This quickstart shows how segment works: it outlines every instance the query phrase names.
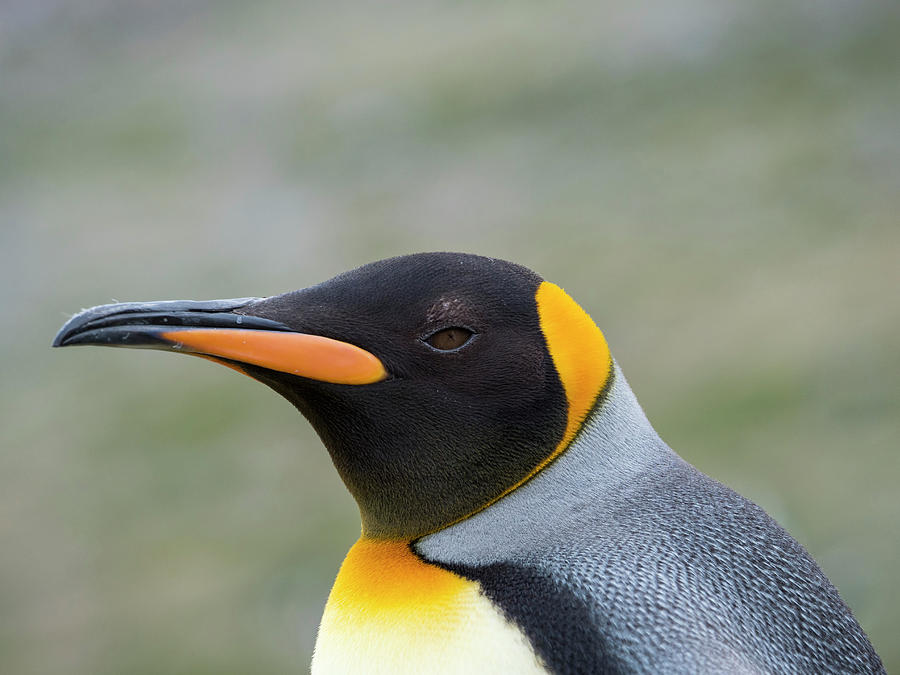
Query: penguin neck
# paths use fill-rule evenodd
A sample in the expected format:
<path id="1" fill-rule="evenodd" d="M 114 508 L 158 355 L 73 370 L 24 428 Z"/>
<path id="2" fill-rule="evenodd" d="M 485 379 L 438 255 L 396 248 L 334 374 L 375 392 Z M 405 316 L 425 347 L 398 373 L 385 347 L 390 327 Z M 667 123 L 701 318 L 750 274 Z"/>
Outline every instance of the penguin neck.
<path id="1" fill-rule="evenodd" d="M 569 446 L 551 463 L 526 483 L 485 509 L 440 531 L 421 538 L 415 543 L 416 549 L 428 558 L 449 562 L 470 563 L 488 563 L 506 559 L 517 550 L 532 548 L 540 542 L 551 541 L 558 535 L 560 523 L 572 522 L 573 515 L 588 509 L 595 514 L 609 504 L 611 510 L 618 496 L 644 474 L 681 460 L 659 437 L 651 425 L 618 367 L 614 363 L 611 382 L 605 396 L 599 401 Z"/>

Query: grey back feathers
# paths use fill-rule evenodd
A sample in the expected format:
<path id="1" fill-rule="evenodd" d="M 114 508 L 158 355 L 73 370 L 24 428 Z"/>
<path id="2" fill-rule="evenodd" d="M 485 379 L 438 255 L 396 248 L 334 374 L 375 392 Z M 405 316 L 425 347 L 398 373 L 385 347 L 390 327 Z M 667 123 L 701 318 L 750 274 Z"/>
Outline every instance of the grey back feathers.
<path id="1" fill-rule="evenodd" d="M 847 606 L 807 552 L 759 507 L 685 463 L 656 435 L 616 365 L 612 384 L 569 448 L 558 459 L 523 486 L 476 515 L 414 543 L 420 556 L 480 583 L 483 591 L 527 635 L 549 670 L 558 673 L 683 672 L 884 673 L 883 665 Z"/>

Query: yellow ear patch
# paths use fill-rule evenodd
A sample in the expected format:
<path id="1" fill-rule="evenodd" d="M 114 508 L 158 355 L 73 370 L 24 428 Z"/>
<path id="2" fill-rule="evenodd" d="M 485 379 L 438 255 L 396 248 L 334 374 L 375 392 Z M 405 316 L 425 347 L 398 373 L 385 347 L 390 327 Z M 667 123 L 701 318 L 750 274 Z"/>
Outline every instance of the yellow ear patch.
<path id="1" fill-rule="evenodd" d="M 602 333 L 588 314 L 560 286 L 543 281 L 536 292 L 536 299 L 541 328 L 549 351 L 565 391 L 568 402 L 568 414 L 566 427 L 562 440 L 552 454 L 536 468 L 535 473 L 552 461 L 572 440 L 603 389 L 610 375 L 612 363 L 608 345 Z"/>
<path id="2" fill-rule="evenodd" d="M 553 362 L 563 386 L 568 403 L 567 422 L 563 437 L 552 452 L 523 478 L 496 497 L 472 512 L 450 524 L 464 520 L 493 504 L 528 481 L 558 457 L 574 438 L 578 430 L 606 385 L 612 370 L 612 358 L 605 338 L 590 316 L 560 287 L 544 280 L 538 288 L 536 298 L 540 326 Z"/>

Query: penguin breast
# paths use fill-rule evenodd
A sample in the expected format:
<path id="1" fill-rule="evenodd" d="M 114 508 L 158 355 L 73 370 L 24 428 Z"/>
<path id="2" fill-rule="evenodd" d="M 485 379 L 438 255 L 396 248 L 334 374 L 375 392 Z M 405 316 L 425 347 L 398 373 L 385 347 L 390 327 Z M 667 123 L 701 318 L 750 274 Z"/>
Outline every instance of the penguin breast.
<path id="1" fill-rule="evenodd" d="M 508 672 L 525 674 L 547 672 L 525 637 L 481 591 L 479 584 L 440 567 L 425 562 L 412 552 L 408 542 L 376 540 L 363 538 L 352 547 L 342 565 L 332 590 L 320 625 L 312 666 L 313 675 L 343 674 L 356 672 L 393 674 L 434 672 L 467 674 Z"/>

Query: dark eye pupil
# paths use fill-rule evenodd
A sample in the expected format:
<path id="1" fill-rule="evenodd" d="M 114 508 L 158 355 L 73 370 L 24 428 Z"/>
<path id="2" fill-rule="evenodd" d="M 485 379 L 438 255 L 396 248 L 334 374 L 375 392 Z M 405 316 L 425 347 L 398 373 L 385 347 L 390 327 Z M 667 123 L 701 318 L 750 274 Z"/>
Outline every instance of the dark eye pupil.
<path id="1" fill-rule="evenodd" d="M 467 342 L 472 335 L 471 331 L 464 328 L 456 327 L 446 329 L 442 330 L 430 336 L 426 341 L 433 347 L 440 350 L 452 350 L 461 346 Z"/>

